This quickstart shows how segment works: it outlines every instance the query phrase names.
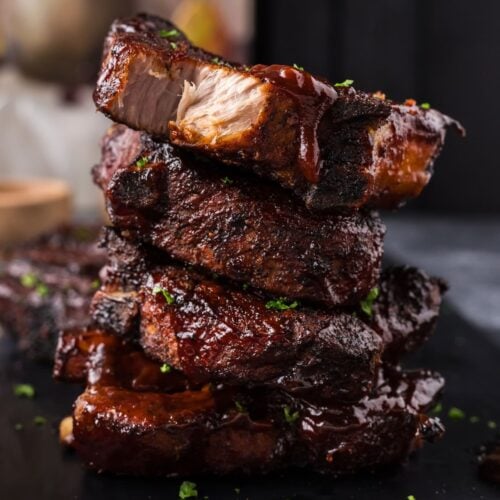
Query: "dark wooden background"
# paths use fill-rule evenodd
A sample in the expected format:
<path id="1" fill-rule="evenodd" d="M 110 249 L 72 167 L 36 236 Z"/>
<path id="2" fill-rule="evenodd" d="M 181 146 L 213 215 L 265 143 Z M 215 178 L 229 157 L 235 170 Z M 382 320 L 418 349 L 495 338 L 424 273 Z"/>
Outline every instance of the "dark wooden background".
<path id="1" fill-rule="evenodd" d="M 467 129 L 467 137 L 464 141 L 449 133 L 446 146 L 436 165 L 435 176 L 421 197 L 410 204 L 412 208 L 445 212 L 500 212 L 500 153 L 496 148 L 500 143 L 500 0 L 256 0 L 256 29 L 254 62 L 298 64 L 315 73 L 321 74 L 337 82 L 351 77 L 358 88 L 366 90 L 383 90 L 390 97 L 400 100 L 410 97 L 425 102 L 461 121 Z"/>

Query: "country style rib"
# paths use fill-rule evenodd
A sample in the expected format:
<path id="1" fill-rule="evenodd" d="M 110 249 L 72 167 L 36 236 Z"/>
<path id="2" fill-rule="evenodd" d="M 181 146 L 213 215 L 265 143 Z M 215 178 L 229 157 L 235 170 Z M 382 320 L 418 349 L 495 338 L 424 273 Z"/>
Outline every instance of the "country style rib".
<path id="1" fill-rule="evenodd" d="M 184 35 L 168 21 L 148 15 L 114 21 L 106 40 L 101 71 L 94 95 L 97 108 L 116 121 L 147 132 L 226 163 L 251 170 L 292 190 L 312 209 L 375 207 L 396 207 L 409 198 L 418 196 L 431 177 L 433 163 L 443 144 L 447 127 L 451 125 L 462 130 L 459 124 L 434 109 L 424 110 L 411 101 L 403 105 L 347 87 L 333 86 L 297 67 L 257 65 L 250 68 L 230 63 L 192 46 Z"/>
<path id="2" fill-rule="evenodd" d="M 365 297 L 379 279 L 384 228 L 377 214 L 324 215 L 312 213 L 281 190 L 235 172 L 228 178 L 227 171 L 216 165 L 206 168 L 203 161 L 168 144 L 155 142 L 146 135 L 120 126 L 113 126 L 104 138 L 102 162 L 94 170 L 94 179 L 104 190 L 110 218 L 114 226 L 124 229 L 131 239 L 147 241 L 177 259 L 276 295 L 333 306 L 341 304 L 355 304 Z M 146 158 L 147 164 L 136 166 L 137 159 Z"/>

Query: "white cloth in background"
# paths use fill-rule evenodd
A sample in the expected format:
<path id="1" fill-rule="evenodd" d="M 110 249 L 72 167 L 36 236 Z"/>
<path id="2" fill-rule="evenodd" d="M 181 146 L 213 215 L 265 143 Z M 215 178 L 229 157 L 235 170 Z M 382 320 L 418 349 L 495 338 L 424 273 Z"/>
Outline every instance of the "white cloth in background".
<path id="1" fill-rule="evenodd" d="M 100 139 L 109 124 L 109 120 L 96 111 L 91 97 L 92 89 L 88 87 L 80 90 L 77 104 L 65 104 L 61 98 L 61 87 L 52 84 L 36 82 L 26 79 L 13 70 L 8 68 L 0 71 L 0 178 L 17 178 L 54 177 L 66 180 L 74 191 L 76 211 L 94 212 L 101 204 L 102 196 L 92 182 L 89 169 L 98 161 L 100 153 L 99 146 Z"/>

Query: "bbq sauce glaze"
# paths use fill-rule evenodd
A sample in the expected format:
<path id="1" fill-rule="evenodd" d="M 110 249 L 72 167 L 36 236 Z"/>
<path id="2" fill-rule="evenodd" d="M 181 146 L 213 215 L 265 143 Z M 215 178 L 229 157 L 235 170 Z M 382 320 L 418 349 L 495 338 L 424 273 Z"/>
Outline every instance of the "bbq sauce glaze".
<path id="1" fill-rule="evenodd" d="M 292 99 L 296 106 L 299 122 L 299 148 L 297 162 L 299 169 L 308 181 L 315 184 L 319 181 L 319 176 L 321 165 L 320 150 L 317 135 L 318 126 L 325 113 L 337 99 L 338 95 L 336 91 L 332 86 L 317 79 L 307 72 L 285 65 L 257 65 L 250 68 L 250 73 L 255 76 L 278 87 Z"/>

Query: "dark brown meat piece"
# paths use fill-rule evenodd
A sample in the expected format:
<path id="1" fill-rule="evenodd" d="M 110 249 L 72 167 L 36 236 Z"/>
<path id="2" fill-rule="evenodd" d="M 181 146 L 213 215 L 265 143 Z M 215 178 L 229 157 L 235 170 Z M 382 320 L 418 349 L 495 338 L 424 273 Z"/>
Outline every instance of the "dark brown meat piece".
<path id="1" fill-rule="evenodd" d="M 167 144 L 154 143 L 147 135 L 132 131 L 123 126 L 113 126 L 103 141 L 103 161 L 94 171 L 95 180 L 105 191 L 109 215 L 114 225 L 126 231 L 130 238 L 146 241 L 182 261 L 280 296 L 322 303 L 328 306 L 358 303 L 378 281 L 384 228 L 376 214 L 327 215 L 313 214 L 280 190 L 240 175 L 227 176 L 219 167 L 205 168 L 200 160 Z M 135 161 L 143 156 L 149 163 L 141 167 L 135 166 Z"/>
<path id="2" fill-rule="evenodd" d="M 138 338 L 140 329 L 140 342 L 147 354 L 182 371 L 192 380 L 219 381 L 234 383 L 275 383 L 296 394 L 310 391 L 313 386 L 316 396 L 324 398 L 334 397 L 356 400 L 371 390 L 381 355 L 386 350 L 396 362 L 402 354 L 413 349 L 432 332 L 441 300 L 440 282 L 412 268 L 392 269 L 384 273 L 379 298 L 375 303 L 371 318 L 359 308 L 326 311 L 304 307 L 280 311 L 271 309 L 267 299 L 255 291 L 244 290 L 229 283 L 217 282 L 197 272 L 169 263 L 143 245 L 133 245 L 122 238 L 116 230 L 109 229 L 105 232 L 109 258 L 104 285 L 95 295 L 92 307 L 93 318 L 100 327 L 124 338 Z M 389 300 L 394 302 L 393 310 L 382 307 Z"/>
<path id="3" fill-rule="evenodd" d="M 274 179 L 284 187 L 293 190 L 312 209 L 375 207 L 394 207 L 419 194 L 431 177 L 433 163 L 443 145 L 446 128 L 452 124 L 460 128 L 456 122 L 434 110 L 425 110 L 415 105 L 401 105 L 349 88 L 332 86 L 300 69 L 280 65 L 247 67 L 231 64 L 192 46 L 183 34 L 169 22 L 153 16 L 140 15 L 135 17 L 114 22 L 106 40 L 102 67 L 94 97 L 98 109 L 116 121 L 167 139 L 229 164 L 252 170 L 262 176 Z"/>
<path id="4" fill-rule="evenodd" d="M 5 329 L 16 341 L 20 349 L 30 357 L 45 361 L 52 360 L 58 333 L 61 328 L 80 327 L 89 323 L 88 311 L 92 295 L 99 286 L 98 277 L 99 269 L 105 264 L 105 253 L 95 245 L 99 229 L 93 226 L 76 225 L 62 228 L 54 232 L 47 234 L 32 242 L 10 250 L 0 264 L 0 322 Z"/>
<path id="5" fill-rule="evenodd" d="M 212 385 L 193 387 L 175 370 L 163 374 L 160 364 L 150 360 L 137 348 L 103 332 L 89 330 L 67 332 L 61 336 L 57 355 L 60 363 L 56 375 L 64 380 L 85 382 L 86 374 L 89 386 L 76 402 L 74 416 L 74 445 L 90 468 L 122 474 L 145 475 L 183 475 L 209 473 L 224 474 L 233 472 L 262 473 L 293 466 L 300 466 L 326 473 L 346 473 L 400 461 L 426 440 L 433 440 L 444 431 L 438 420 L 426 417 L 423 412 L 433 404 L 443 385 L 440 375 L 422 371 L 403 373 L 393 368 L 385 368 L 379 379 L 375 392 L 353 405 L 346 405 L 334 399 L 317 406 L 268 386 L 250 389 L 236 386 Z M 80 368 L 86 357 L 85 371 Z"/>
<path id="6" fill-rule="evenodd" d="M 401 461 L 424 441 L 436 438 L 443 432 L 438 420 L 428 418 L 423 413 L 432 403 L 442 388 L 443 382 L 440 376 L 426 372 L 403 373 L 388 370 L 381 379 L 374 394 L 351 406 L 345 406 L 332 401 L 322 406 L 316 406 L 274 390 L 217 386 L 171 393 L 150 391 L 139 392 L 120 387 L 114 380 L 109 386 L 99 380 L 76 400 L 73 420 L 74 446 L 88 466 L 97 470 L 124 474 L 154 476 L 186 475 L 193 474 L 264 473 L 292 466 L 306 467 L 324 473 L 347 473 Z"/>

